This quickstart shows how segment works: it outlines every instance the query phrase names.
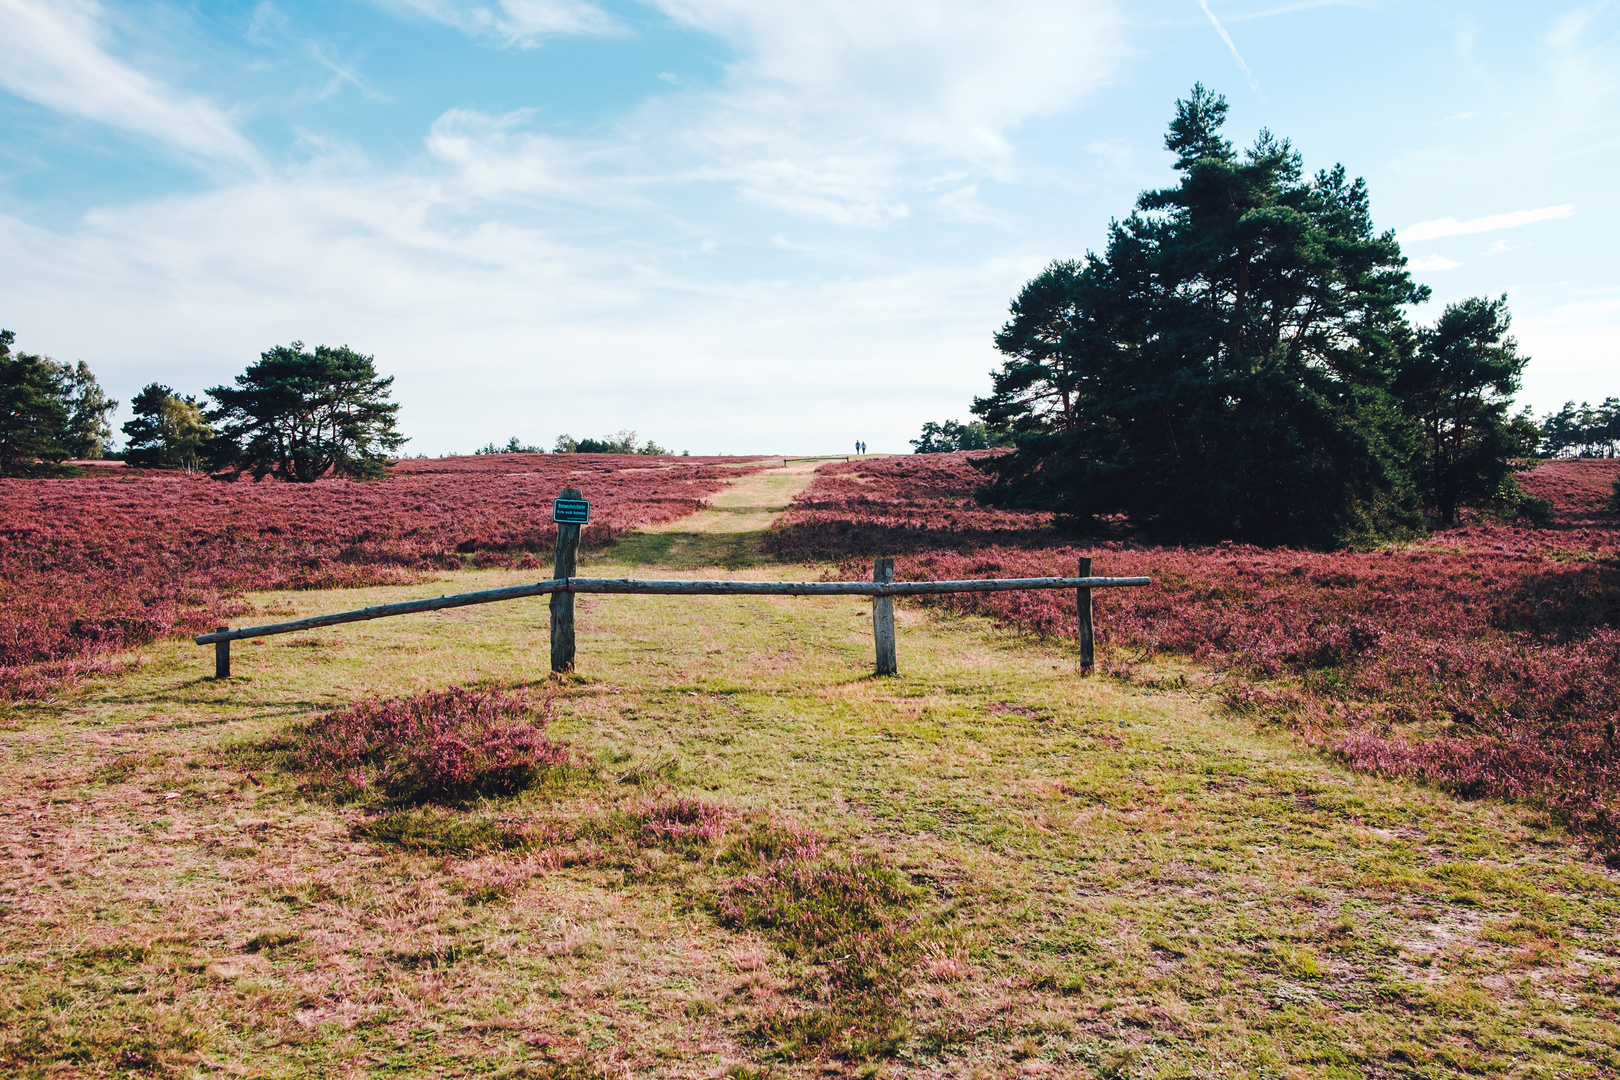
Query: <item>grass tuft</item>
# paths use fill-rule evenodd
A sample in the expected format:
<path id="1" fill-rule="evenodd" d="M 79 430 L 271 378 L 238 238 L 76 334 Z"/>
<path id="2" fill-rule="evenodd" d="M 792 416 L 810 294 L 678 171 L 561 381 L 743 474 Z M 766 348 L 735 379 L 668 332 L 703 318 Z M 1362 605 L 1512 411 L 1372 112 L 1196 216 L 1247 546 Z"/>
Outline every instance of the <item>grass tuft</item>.
<path id="1" fill-rule="evenodd" d="M 505 820 L 480 813 L 426 806 L 394 811 L 353 827 L 352 832 L 358 838 L 416 853 L 465 856 L 498 851 L 516 851 L 533 847 L 554 837 L 528 823 Z"/>
<path id="2" fill-rule="evenodd" d="M 727 928 L 769 931 L 788 956 L 813 966 L 816 972 L 802 989 L 818 984 L 825 1004 L 803 1011 L 780 1010 L 766 1017 L 756 1029 L 756 1036 L 769 1036 L 784 1057 L 797 1058 L 823 1052 L 854 1061 L 893 1052 L 904 1036 L 906 1009 L 901 997 L 914 980 L 920 955 L 914 923 L 908 910 L 916 892 L 893 871 L 863 856 L 803 862 L 784 860 L 728 883 L 714 903 L 715 920 Z"/>

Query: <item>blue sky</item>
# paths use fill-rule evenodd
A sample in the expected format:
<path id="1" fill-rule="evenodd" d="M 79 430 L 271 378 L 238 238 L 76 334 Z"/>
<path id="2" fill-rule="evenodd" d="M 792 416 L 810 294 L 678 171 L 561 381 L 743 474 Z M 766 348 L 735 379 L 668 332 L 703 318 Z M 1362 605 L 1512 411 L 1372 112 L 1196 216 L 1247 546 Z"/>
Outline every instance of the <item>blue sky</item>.
<path id="1" fill-rule="evenodd" d="M 963 418 L 998 359 L 989 342 L 1014 292 L 1047 262 L 1096 249 L 1139 191 L 1172 178 L 1161 138 L 1175 100 L 1199 80 L 1229 97 L 1232 136 L 1245 142 L 1264 126 L 1294 141 L 1312 170 L 1339 162 L 1369 181 L 1377 224 L 1396 229 L 1436 302 L 1507 292 L 1528 366 L 1522 400 L 1538 409 L 1620 393 L 1620 118 L 1620 5 L 1212 0 L 794 0 L 322 0 L 315 2 L 0 0 L 0 320 L 26 349 L 86 363 L 124 401 L 149 380 L 195 394 L 238 373 L 266 347 L 295 340 L 355 346 L 394 376 L 410 452 L 468 451 L 485 442 L 604 434 L 626 427 L 692 453 L 836 451 L 864 438 L 874 450 L 903 451 L 925 419 Z"/>

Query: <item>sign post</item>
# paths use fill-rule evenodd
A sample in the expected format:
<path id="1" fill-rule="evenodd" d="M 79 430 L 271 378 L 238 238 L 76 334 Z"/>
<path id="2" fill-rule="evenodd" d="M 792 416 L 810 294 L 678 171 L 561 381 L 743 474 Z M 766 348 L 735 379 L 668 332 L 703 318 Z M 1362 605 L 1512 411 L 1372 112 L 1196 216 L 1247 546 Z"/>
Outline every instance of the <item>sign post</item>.
<path id="1" fill-rule="evenodd" d="M 553 519 L 557 527 L 553 578 L 558 579 L 572 578 L 576 575 L 581 526 L 589 522 L 589 505 L 578 488 L 564 488 L 554 502 Z M 551 593 L 550 605 L 551 671 L 560 674 L 572 669 L 575 657 L 574 595 L 570 590 Z"/>

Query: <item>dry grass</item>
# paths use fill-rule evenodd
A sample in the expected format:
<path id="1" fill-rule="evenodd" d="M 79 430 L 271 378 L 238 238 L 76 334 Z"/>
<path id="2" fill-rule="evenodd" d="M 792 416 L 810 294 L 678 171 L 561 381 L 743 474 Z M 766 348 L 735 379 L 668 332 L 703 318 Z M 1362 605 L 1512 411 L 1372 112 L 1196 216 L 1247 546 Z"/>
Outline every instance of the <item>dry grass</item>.
<path id="1" fill-rule="evenodd" d="M 552 685 L 557 714 L 546 730 L 586 763 L 569 782 L 460 808 L 383 811 L 302 796 L 290 756 L 265 745 L 326 707 L 474 682 L 542 690 L 547 645 L 544 599 L 361 624 L 237 648 L 235 680 L 213 683 L 210 650 L 170 643 L 145 650 L 138 670 L 87 684 L 66 700 L 7 711 L 0 776 L 1 1062 L 20 1076 L 166 1075 L 812 1076 L 827 1072 L 892 1076 L 1604 1076 L 1619 1073 L 1620 881 L 1530 812 L 1348 772 L 1217 706 L 1193 668 L 1154 668 L 1137 683 L 1078 679 L 1072 658 L 968 620 L 901 610 L 900 679 L 870 679 L 870 607 L 849 599 L 611 597 L 580 602 L 580 675 Z M 725 915 L 724 900 L 780 858 L 898 874 L 881 914 L 894 935 L 869 942 L 895 962 L 893 1025 L 874 1040 L 819 1038 L 812 1020 L 860 997 L 794 924 Z M 422 594 L 421 587 L 255 597 L 285 617 Z M 647 557 L 635 544 L 594 556 L 587 572 L 611 574 Z M 512 571 L 458 574 L 455 590 L 518 581 Z"/>

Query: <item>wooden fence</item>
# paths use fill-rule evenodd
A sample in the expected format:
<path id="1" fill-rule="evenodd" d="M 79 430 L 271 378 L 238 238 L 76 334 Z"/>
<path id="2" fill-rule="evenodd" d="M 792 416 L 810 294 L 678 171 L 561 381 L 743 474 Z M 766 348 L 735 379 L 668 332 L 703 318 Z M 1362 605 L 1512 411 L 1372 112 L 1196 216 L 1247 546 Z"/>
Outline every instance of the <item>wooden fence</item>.
<path id="1" fill-rule="evenodd" d="M 1151 577 L 1092 577 L 1091 558 L 1081 558 L 1074 578 L 1029 578 L 894 582 L 892 558 L 877 559 L 872 581 L 792 582 L 718 580 L 665 580 L 584 578 L 575 576 L 581 525 L 559 523 L 553 578 L 535 583 L 394 603 L 278 623 L 234 629 L 222 625 L 216 632 L 195 637 L 197 645 L 215 645 L 216 679 L 230 677 L 230 642 L 380 618 L 545 595 L 550 595 L 551 671 L 570 671 L 575 661 L 574 595 L 581 594 L 716 595 L 746 596 L 763 595 L 815 596 L 864 595 L 872 597 L 877 676 L 897 674 L 892 597 L 952 593 L 1076 589 L 1079 653 L 1082 673 L 1089 674 L 1094 664 L 1092 589 L 1147 586 Z M 576 489 L 564 489 L 561 499 L 582 498 Z"/>

